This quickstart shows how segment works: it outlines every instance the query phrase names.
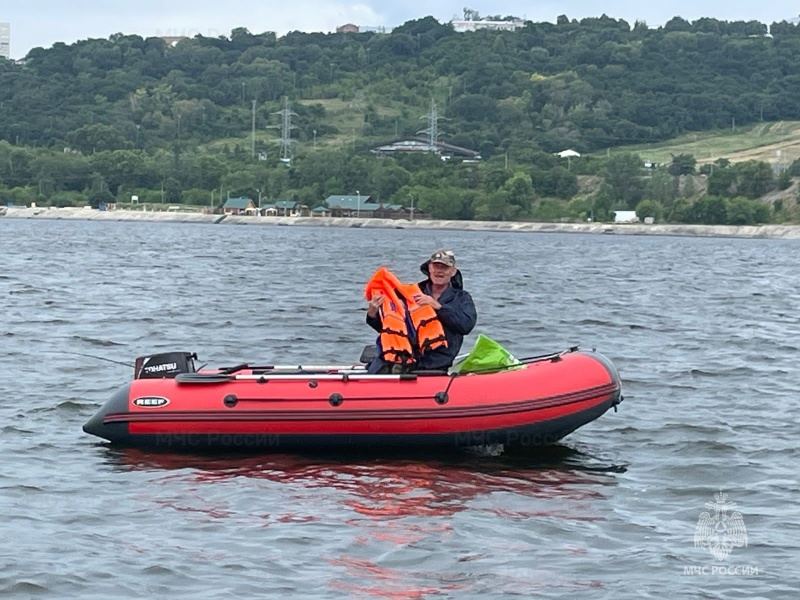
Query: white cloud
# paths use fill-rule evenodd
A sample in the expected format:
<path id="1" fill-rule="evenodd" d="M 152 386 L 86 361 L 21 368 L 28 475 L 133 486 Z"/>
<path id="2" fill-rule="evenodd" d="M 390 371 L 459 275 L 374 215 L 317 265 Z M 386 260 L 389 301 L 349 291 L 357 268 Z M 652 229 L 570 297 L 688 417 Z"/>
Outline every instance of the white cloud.
<path id="1" fill-rule="evenodd" d="M 57 42 L 72 43 L 80 39 L 95 38 L 106 38 L 115 33 L 134 34 L 149 36 L 183 35 L 228 36 L 233 28 L 244 27 L 254 33 L 273 31 L 281 35 L 293 30 L 331 32 L 339 25 L 350 22 L 362 25 L 385 25 L 385 16 L 368 3 L 326 2 L 318 0 L 293 0 L 289 2 L 254 3 L 250 1 L 232 0 L 221 2 L 175 0 L 171 3 L 165 4 L 151 0 L 141 0 L 135 5 L 129 4 L 97 6 L 79 2 L 55 4 L 46 10 L 36 6 L 50 2 L 32 2 L 16 7 L 5 17 L 12 25 L 12 57 L 21 58 L 34 46 L 48 47 Z"/>
<path id="2" fill-rule="evenodd" d="M 238 2 L 233 3 L 233 10 L 221 11 L 218 4 L 201 6 L 191 11 L 176 10 L 136 20 L 136 31 L 142 35 L 156 35 L 166 30 L 174 31 L 176 35 L 199 33 L 206 35 L 228 35 L 233 28 L 244 27 L 254 33 L 273 31 L 281 35 L 294 30 L 332 32 L 337 26 L 349 22 L 360 24 L 369 24 L 381 20 L 381 16 L 367 4 L 361 3 L 352 4 L 331 2 L 320 2 L 316 0 L 294 0 L 280 5 L 247 3 L 247 9 L 238 9 Z"/>

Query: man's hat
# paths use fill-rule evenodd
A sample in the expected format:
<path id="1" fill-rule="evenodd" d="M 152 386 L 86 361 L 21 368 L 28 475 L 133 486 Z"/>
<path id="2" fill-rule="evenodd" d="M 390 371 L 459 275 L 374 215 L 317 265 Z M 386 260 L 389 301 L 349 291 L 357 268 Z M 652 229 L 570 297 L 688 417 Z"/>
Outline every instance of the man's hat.
<path id="1" fill-rule="evenodd" d="M 429 263 L 440 263 L 452 267 L 456 264 L 454 252 L 445 249 L 441 249 L 436 251 L 431 255 Z"/>

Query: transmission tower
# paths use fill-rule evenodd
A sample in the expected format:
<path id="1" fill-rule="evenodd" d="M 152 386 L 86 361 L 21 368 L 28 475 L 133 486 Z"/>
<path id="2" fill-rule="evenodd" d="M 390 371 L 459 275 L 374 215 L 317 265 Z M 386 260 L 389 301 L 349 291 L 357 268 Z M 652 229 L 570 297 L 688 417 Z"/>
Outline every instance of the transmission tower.
<path id="1" fill-rule="evenodd" d="M 275 141 L 280 144 L 280 160 L 287 166 L 291 166 L 291 162 L 293 155 L 292 149 L 297 140 L 292 139 L 291 134 L 292 130 L 298 128 L 291 123 L 292 116 L 299 116 L 289 109 L 288 98 L 285 98 L 285 105 L 283 110 L 271 114 L 280 115 L 281 119 L 281 124 L 276 126 L 269 126 L 272 128 L 276 128 L 280 130 L 281 134 L 280 138 Z"/>
<path id="2" fill-rule="evenodd" d="M 428 139 L 428 143 L 432 152 L 439 153 L 438 142 L 439 134 L 438 121 L 443 118 L 438 116 L 438 111 L 435 100 L 432 99 L 429 114 L 420 118 L 427 120 L 428 127 L 426 129 L 416 132 L 419 134 L 425 134 Z"/>

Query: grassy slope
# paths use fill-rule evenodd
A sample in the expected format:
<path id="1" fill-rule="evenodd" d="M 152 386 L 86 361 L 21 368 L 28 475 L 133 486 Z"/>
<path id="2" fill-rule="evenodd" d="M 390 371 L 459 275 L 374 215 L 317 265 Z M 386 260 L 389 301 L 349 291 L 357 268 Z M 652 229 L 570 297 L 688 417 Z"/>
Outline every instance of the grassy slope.
<path id="1" fill-rule="evenodd" d="M 697 159 L 698 165 L 714 161 L 719 158 L 726 158 L 733 162 L 740 162 L 748 160 L 758 160 L 773 164 L 780 162 L 787 166 L 800 157 L 800 121 L 782 121 L 773 123 L 764 123 L 750 127 L 733 130 L 691 133 L 663 143 L 615 147 L 611 151 L 636 152 L 645 160 L 663 164 L 671 162 L 671 154 L 691 154 Z"/>
<path id="2" fill-rule="evenodd" d="M 363 98 L 359 97 L 351 101 L 347 101 L 339 99 L 297 99 L 298 104 L 309 105 L 320 104 L 325 108 L 327 117 L 326 123 L 338 129 L 338 134 L 316 137 L 316 148 L 344 146 L 359 141 L 362 135 L 366 102 Z M 272 115 L 269 120 L 271 129 L 262 128 L 256 129 L 256 143 L 258 148 L 265 148 L 269 150 L 277 148 L 281 132 L 276 128 L 280 121 L 277 116 Z M 248 129 L 240 137 L 220 138 L 205 145 L 208 149 L 218 150 L 225 146 L 231 149 L 237 144 L 246 149 L 250 149 L 251 139 L 251 133 Z M 382 116 L 398 117 L 402 114 L 400 108 L 386 107 L 378 107 L 378 114 Z M 306 150 L 310 149 L 314 142 L 310 139 L 304 142 Z M 298 133 L 294 132 L 293 137 L 297 139 Z M 311 132 L 305 132 L 307 136 Z"/>
<path id="3" fill-rule="evenodd" d="M 674 139 L 659 143 L 621 146 L 602 151 L 597 155 L 609 152 L 634 152 L 639 154 L 643 160 L 666 164 L 670 162 L 672 154 L 692 154 L 697 160 L 698 166 L 725 157 L 733 162 L 759 160 L 774 164 L 780 162 L 787 166 L 800 157 L 800 121 L 782 121 L 728 130 L 689 133 Z M 329 123 L 338 129 L 339 134 L 317 137 L 317 148 L 333 147 L 351 144 L 357 140 L 361 141 L 365 102 L 358 98 L 353 101 L 344 101 L 339 99 L 299 100 L 302 104 L 320 104 L 325 107 Z M 237 144 L 248 150 L 250 146 L 250 131 L 245 131 L 242 136 L 216 140 L 206 145 L 211 150 L 227 145 L 231 148 Z M 261 148 L 274 148 L 280 133 L 275 129 L 260 129 L 256 133 L 257 145 Z M 381 116 L 401 118 L 403 112 L 401 106 L 383 106 L 378 109 Z M 420 129 L 424 128 L 424 123 L 420 120 Z M 271 122 L 279 123 L 275 117 Z"/>
<path id="4" fill-rule="evenodd" d="M 764 123 L 734 131 L 701 132 L 690 134 L 659 144 L 618 147 L 611 150 L 617 152 L 626 151 L 638 153 L 643 159 L 663 164 L 671 163 L 671 154 L 691 154 L 697 159 L 698 165 L 715 161 L 719 158 L 726 158 L 733 162 L 752 160 L 764 161 L 773 164 L 780 163 L 788 167 L 795 160 L 800 158 L 800 121 L 782 121 L 780 122 Z M 800 193 L 800 182 L 796 181 L 786 190 L 774 190 L 761 199 L 771 204 L 776 200 L 781 200 L 786 215 L 794 219 L 800 218 L 800 204 L 798 200 Z M 702 193 L 704 187 L 701 181 L 695 181 L 697 193 Z"/>

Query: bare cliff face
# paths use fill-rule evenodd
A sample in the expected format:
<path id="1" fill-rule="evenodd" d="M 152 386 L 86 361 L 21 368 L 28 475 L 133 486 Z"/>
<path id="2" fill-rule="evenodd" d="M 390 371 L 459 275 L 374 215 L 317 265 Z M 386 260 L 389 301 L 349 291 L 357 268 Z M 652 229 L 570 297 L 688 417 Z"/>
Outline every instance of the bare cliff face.
<path id="1" fill-rule="evenodd" d="M 800 194 L 800 178 L 793 178 L 791 186 L 785 190 L 775 190 L 763 196 L 760 200 L 771 205 L 777 209 L 779 206 L 789 220 L 796 221 L 800 220 L 800 203 L 798 203 L 798 197 Z"/>
<path id="2" fill-rule="evenodd" d="M 706 175 L 684 175 L 679 177 L 679 192 L 681 196 L 691 201 L 698 199 L 707 193 L 708 184 Z"/>
<path id="3" fill-rule="evenodd" d="M 770 205 L 777 211 L 782 211 L 784 221 L 800 222 L 800 178 L 793 178 L 791 186 L 784 190 L 774 190 L 763 196 L 758 200 Z M 706 175 L 684 175 L 679 178 L 679 196 L 693 202 L 707 193 L 708 185 L 708 179 Z M 578 176 L 579 194 L 588 196 L 597 192 L 603 184 L 603 176 Z"/>
<path id="4" fill-rule="evenodd" d="M 603 182 L 603 177 L 597 176 L 577 175 L 578 189 L 578 195 L 590 195 L 596 193 L 600 188 Z"/>

